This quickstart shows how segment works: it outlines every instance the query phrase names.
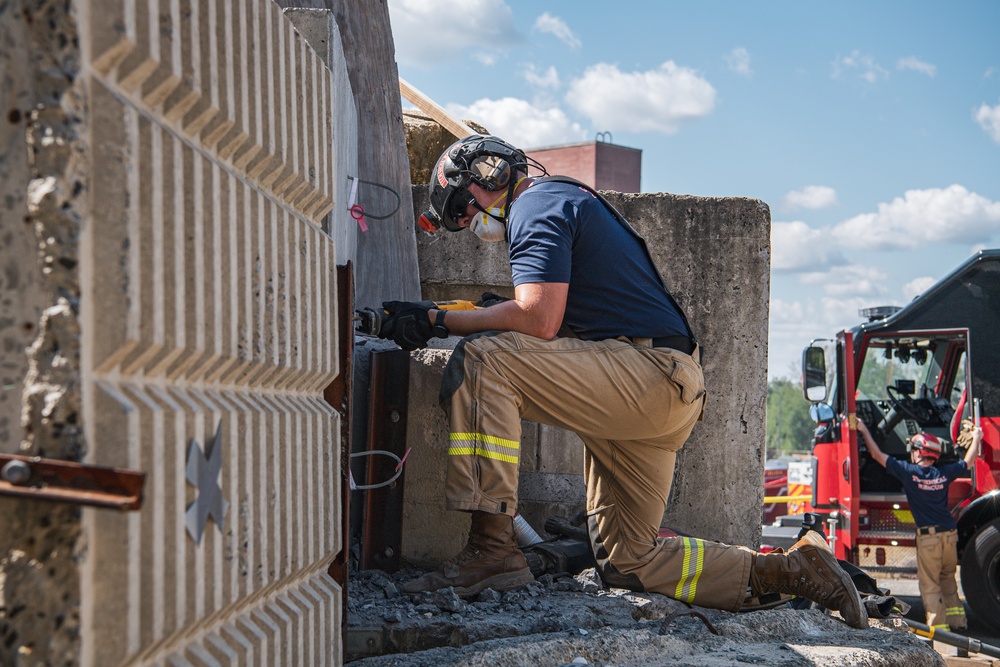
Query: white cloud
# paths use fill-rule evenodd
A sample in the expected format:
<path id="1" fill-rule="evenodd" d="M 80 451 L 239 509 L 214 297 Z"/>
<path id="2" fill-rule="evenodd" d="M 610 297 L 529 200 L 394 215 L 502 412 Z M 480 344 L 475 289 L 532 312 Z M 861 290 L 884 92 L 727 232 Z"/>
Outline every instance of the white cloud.
<path id="1" fill-rule="evenodd" d="M 874 306 L 873 301 L 880 305 L 885 302 L 869 296 L 847 297 L 824 297 L 785 301 L 772 296 L 770 303 L 770 311 L 768 337 L 768 378 L 786 377 L 799 380 L 802 350 L 814 339 L 832 339 L 838 331 L 859 324 L 863 319 L 858 313 L 859 309 Z"/>
<path id="2" fill-rule="evenodd" d="M 527 149 L 544 146 L 582 141 L 587 137 L 586 131 L 578 124 L 570 120 L 562 110 L 556 107 L 543 108 L 521 99 L 506 97 L 501 99 L 480 99 L 467 106 L 452 104 L 446 106 L 447 110 L 456 117 L 472 120 L 485 126 L 491 133 L 504 139 L 518 147 Z"/>
<path id="3" fill-rule="evenodd" d="M 744 76 L 752 76 L 753 72 L 750 65 L 750 55 L 748 50 L 743 47 L 735 47 L 726 57 L 726 61 L 730 70 Z"/>
<path id="4" fill-rule="evenodd" d="M 805 309 L 803 304 L 798 301 L 786 301 L 776 298 L 772 298 L 770 302 L 770 320 L 774 323 L 797 323 L 802 322 L 805 318 Z"/>
<path id="5" fill-rule="evenodd" d="M 812 311 L 811 304 L 800 301 L 786 301 L 772 296 L 769 303 L 768 342 L 768 378 L 785 377 L 797 379 L 800 374 L 798 366 L 802 350 L 809 341 L 817 336 L 817 319 Z"/>
<path id="6" fill-rule="evenodd" d="M 784 201 L 785 207 L 791 210 L 805 209 L 816 210 L 830 207 L 837 204 L 837 193 L 832 187 L 811 185 L 798 190 L 788 192 L 785 196 Z"/>
<path id="7" fill-rule="evenodd" d="M 897 69 L 904 70 L 912 70 L 926 75 L 932 78 L 936 75 L 936 66 L 925 62 L 914 56 L 900 58 L 897 62 Z"/>
<path id="8" fill-rule="evenodd" d="M 522 37 L 514 27 L 513 12 L 506 2 L 494 0 L 389 0 L 388 5 L 397 61 L 402 64 L 423 67 L 450 63 L 459 54 L 474 48 L 470 56 L 487 65 L 493 64 L 508 46 L 521 41 Z"/>
<path id="9" fill-rule="evenodd" d="M 879 203 L 877 212 L 861 214 L 836 225 L 831 233 L 844 245 L 872 250 L 889 249 L 913 249 L 929 243 L 969 243 L 984 242 L 1000 229 L 1000 202 L 993 202 L 957 184 L 941 189 L 911 190 L 889 203 Z"/>
<path id="10" fill-rule="evenodd" d="M 830 242 L 829 233 L 814 229 L 800 220 L 790 222 L 773 222 L 771 229 L 771 270 L 794 272 L 841 264 L 844 260 L 837 249 Z"/>
<path id="11" fill-rule="evenodd" d="M 826 296 L 857 301 L 868 300 L 866 305 L 874 305 L 869 301 L 873 297 L 879 297 L 886 294 L 887 290 L 884 286 L 888 277 L 884 272 L 877 267 L 858 264 L 848 264 L 841 266 L 837 266 L 835 270 L 805 273 L 799 278 L 802 283 L 808 285 L 817 285 Z"/>
<path id="12" fill-rule="evenodd" d="M 880 80 L 887 79 L 889 75 L 888 71 L 877 63 L 872 56 L 861 53 L 856 49 L 850 55 L 837 58 L 833 64 L 833 78 L 839 78 L 846 72 L 856 72 L 858 76 L 869 83 L 874 84 Z"/>
<path id="13" fill-rule="evenodd" d="M 602 131 L 656 132 L 674 134 L 683 122 L 709 115 L 714 109 L 716 90 L 692 69 L 677 66 L 673 61 L 667 61 L 658 68 L 641 72 L 622 72 L 614 65 L 602 63 L 587 68 L 582 77 L 571 82 L 565 99 L 574 109 L 588 117 L 594 125 Z"/>
<path id="14" fill-rule="evenodd" d="M 558 89 L 560 86 L 560 79 L 557 71 L 555 67 L 551 66 L 543 72 L 539 72 L 533 64 L 527 64 L 522 69 L 521 74 L 525 81 L 534 88 L 545 89 Z"/>
<path id="15" fill-rule="evenodd" d="M 980 107 L 977 111 L 975 118 L 981 127 L 991 138 L 995 142 L 1000 144 L 1000 102 L 994 108 L 984 103 Z"/>
<path id="16" fill-rule="evenodd" d="M 908 302 L 924 292 L 938 281 L 938 278 L 928 277 L 918 277 L 903 285 L 901 291 L 904 301 Z"/>
<path id="17" fill-rule="evenodd" d="M 825 336 L 830 337 L 840 330 L 850 328 L 864 322 L 866 318 L 860 315 L 859 311 L 863 309 L 888 305 L 900 305 L 883 296 L 869 295 L 870 296 L 838 297 L 824 297 L 821 301 L 824 322 L 826 327 Z"/>
<path id="18" fill-rule="evenodd" d="M 573 49 L 579 49 L 582 44 L 569 27 L 562 19 L 545 12 L 537 18 L 534 25 L 534 29 L 541 32 L 551 34 L 568 46 Z"/>

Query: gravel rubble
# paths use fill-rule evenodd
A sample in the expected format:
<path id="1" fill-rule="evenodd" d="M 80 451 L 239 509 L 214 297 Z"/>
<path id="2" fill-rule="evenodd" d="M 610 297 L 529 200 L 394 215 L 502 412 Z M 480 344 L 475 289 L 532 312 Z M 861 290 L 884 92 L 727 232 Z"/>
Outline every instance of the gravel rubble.
<path id="1" fill-rule="evenodd" d="M 810 665 L 903 666 L 945 665 L 941 656 L 909 631 L 901 619 L 872 620 L 869 630 L 850 629 L 839 617 L 819 610 L 796 610 L 783 606 L 770 610 L 739 614 L 696 608 L 655 593 L 641 593 L 603 587 L 593 568 L 574 576 L 544 576 L 522 588 L 502 593 L 487 589 L 474 598 L 462 600 L 451 588 L 412 596 L 400 594 L 400 584 L 424 573 L 407 567 L 393 574 L 375 570 L 352 572 L 348 584 L 348 660 L 352 667 L 441 667 L 445 666 L 534 667 L 573 665 Z M 690 613 L 698 612 L 707 622 Z M 709 622 L 719 634 L 711 633 Z"/>

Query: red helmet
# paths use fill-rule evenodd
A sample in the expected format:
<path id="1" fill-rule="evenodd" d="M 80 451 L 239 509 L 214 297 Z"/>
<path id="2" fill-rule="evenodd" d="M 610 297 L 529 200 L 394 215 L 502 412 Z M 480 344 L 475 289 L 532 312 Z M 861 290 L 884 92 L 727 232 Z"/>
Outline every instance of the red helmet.
<path id="1" fill-rule="evenodd" d="M 938 459 L 941 455 L 944 448 L 944 442 L 939 438 L 930 434 L 921 432 L 911 437 L 908 443 L 908 450 L 916 450 L 920 451 L 922 456 L 929 459 Z"/>

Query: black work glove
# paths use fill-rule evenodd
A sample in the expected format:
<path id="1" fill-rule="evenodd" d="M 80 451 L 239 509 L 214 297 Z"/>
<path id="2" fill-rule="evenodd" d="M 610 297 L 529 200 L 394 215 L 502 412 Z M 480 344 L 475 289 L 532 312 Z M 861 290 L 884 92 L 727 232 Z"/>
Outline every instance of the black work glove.
<path id="1" fill-rule="evenodd" d="M 424 348 L 432 335 L 432 325 L 427 312 L 436 305 L 431 301 L 410 302 L 404 301 L 387 301 L 382 303 L 384 313 L 378 336 L 384 339 L 391 339 L 399 345 L 404 350 L 411 351 Z"/>
<path id="2" fill-rule="evenodd" d="M 490 292 L 484 292 L 481 297 L 481 298 L 475 305 L 479 307 L 488 307 L 510 300 L 509 298 Z"/>

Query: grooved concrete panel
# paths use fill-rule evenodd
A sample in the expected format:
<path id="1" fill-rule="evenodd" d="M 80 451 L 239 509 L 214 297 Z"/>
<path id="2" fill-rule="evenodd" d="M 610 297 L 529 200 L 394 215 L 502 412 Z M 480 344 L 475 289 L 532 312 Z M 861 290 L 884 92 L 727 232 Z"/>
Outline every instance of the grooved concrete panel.
<path id="1" fill-rule="evenodd" d="M 338 200 L 337 151 L 350 150 L 350 136 L 335 137 L 333 119 L 339 100 L 354 101 L 345 75 L 337 79 L 271 1 L 238 2 L 105 1 L 85 3 L 81 28 L 87 85 L 91 208 L 81 249 L 84 420 L 91 462 L 146 470 L 145 501 L 139 513 L 85 512 L 86 555 L 82 583 L 82 664 L 335 664 L 340 657 L 341 589 L 325 572 L 340 547 L 339 416 L 322 398 L 322 390 L 337 374 L 336 245 L 319 226 Z"/>

